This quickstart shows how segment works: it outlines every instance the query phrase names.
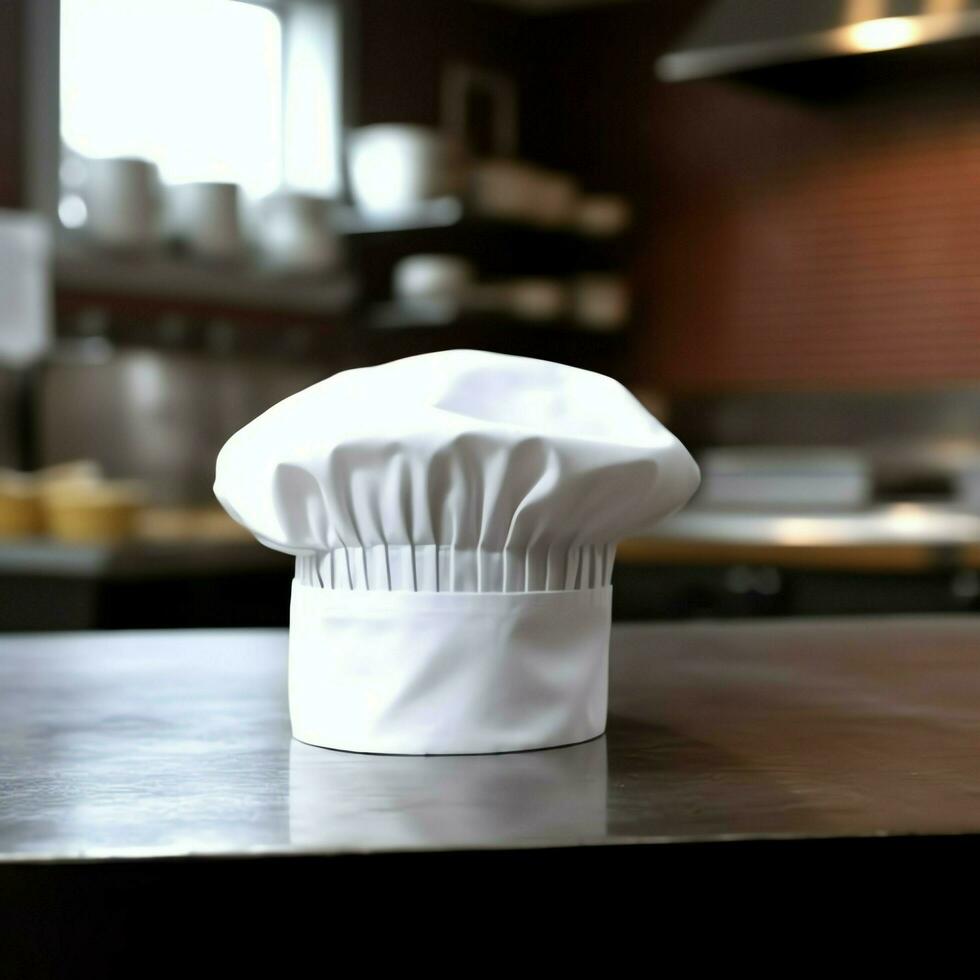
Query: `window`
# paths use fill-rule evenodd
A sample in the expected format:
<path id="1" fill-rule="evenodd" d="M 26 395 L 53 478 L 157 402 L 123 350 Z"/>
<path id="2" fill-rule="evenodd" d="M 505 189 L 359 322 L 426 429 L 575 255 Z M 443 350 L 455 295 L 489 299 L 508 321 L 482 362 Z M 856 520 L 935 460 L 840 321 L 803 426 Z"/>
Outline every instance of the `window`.
<path id="1" fill-rule="evenodd" d="M 61 0 L 60 67 L 61 138 L 66 158 L 128 156 L 156 162 L 164 182 L 226 181 L 240 184 L 250 196 L 269 193 L 283 184 L 298 190 L 327 195 L 338 193 L 340 183 L 339 28 L 337 10 L 328 2 L 305 0 L 262 5 L 244 0 Z"/>

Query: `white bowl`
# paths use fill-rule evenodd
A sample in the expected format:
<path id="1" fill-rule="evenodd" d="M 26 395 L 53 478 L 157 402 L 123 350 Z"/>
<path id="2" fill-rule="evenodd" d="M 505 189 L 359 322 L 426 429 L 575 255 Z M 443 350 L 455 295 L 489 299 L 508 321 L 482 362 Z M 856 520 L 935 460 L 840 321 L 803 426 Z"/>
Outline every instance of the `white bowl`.
<path id="1" fill-rule="evenodd" d="M 421 126 L 397 124 L 377 124 L 354 130 L 348 137 L 348 165 L 352 195 L 358 207 L 365 212 L 381 215 L 402 213 L 429 199 L 456 193 L 460 190 L 463 167 L 462 153 L 452 140 L 436 131 Z"/>
<path id="2" fill-rule="evenodd" d="M 531 220 L 534 209 L 534 199 L 537 187 L 537 173 L 534 167 L 521 161 L 503 158 L 494 158 L 481 161 L 475 165 L 472 175 L 472 197 L 475 210 L 481 214 L 502 220 L 523 221 Z"/>
<path id="3" fill-rule="evenodd" d="M 581 197 L 577 203 L 576 214 L 576 225 L 582 233 L 598 237 L 608 237 L 621 233 L 628 227 L 632 219 L 632 208 L 626 199 L 617 195 L 607 194 L 592 194 Z"/>
<path id="4" fill-rule="evenodd" d="M 576 180 L 569 175 L 558 171 L 537 169 L 533 178 L 534 185 L 531 197 L 531 208 L 530 217 L 536 223 L 546 227 L 559 227 L 573 223 L 579 196 L 579 186 Z"/>
<path id="5" fill-rule="evenodd" d="M 526 278 L 511 281 L 505 285 L 508 309 L 513 316 L 522 319 L 536 321 L 556 320 L 565 311 L 567 300 L 566 290 L 560 281 L 546 278 Z"/>
<path id="6" fill-rule="evenodd" d="M 463 299 L 475 278 L 472 263 L 455 255 L 421 254 L 405 257 L 395 265 L 393 273 L 393 290 L 396 297 L 403 300 L 426 299 Z"/>
<path id="7" fill-rule="evenodd" d="M 623 326 L 628 318 L 631 304 L 629 286 L 622 276 L 603 274 L 584 274 L 576 279 L 572 293 L 572 317 L 579 325 L 587 329 L 602 331 L 613 331 Z"/>

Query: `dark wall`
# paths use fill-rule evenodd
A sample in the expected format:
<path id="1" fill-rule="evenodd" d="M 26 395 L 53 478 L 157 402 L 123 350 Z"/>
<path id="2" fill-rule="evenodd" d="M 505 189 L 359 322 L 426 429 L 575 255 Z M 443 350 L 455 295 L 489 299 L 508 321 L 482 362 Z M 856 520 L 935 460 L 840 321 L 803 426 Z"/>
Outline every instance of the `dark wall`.
<path id="1" fill-rule="evenodd" d="M 522 80 L 522 151 L 532 159 L 572 172 L 581 179 L 586 190 L 626 194 L 636 209 L 636 226 L 624 252 L 633 292 L 634 318 L 628 337 L 629 350 L 621 374 L 624 381 L 640 385 L 663 382 L 661 366 L 653 363 L 649 346 L 651 333 L 658 329 L 658 296 L 665 290 L 685 287 L 650 275 L 645 254 L 658 239 L 665 194 L 657 175 L 658 159 L 665 153 L 684 153 L 682 144 L 665 136 L 656 112 L 659 86 L 654 73 L 654 60 L 705 6 L 705 0 L 645 0 L 569 11 L 528 19 Z"/>
<path id="2" fill-rule="evenodd" d="M 440 121 L 440 87 L 444 65 L 456 59 L 499 70 L 516 71 L 521 62 L 524 17 L 507 8 L 464 0 L 360 0 L 350 4 L 351 34 L 357 49 L 351 53 L 351 82 L 353 90 L 348 101 L 351 126 L 380 122 L 412 122 L 436 126 Z"/>
<path id="3" fill-rule="evenodd" d="M 646 152 L 657 126 L 649 107 L 659 88 L 654 75 L 654 59 L 705 5 L 706 0 L 635 0 L 630 3 L 620 3 L 529 18 L 525 27 L 527 56 L 523 68 L 523 151 L 535 159 L 580 174 L 588 183 L 627 191 L 647 202 L 656 198 L 650 180 L 650 160 Z"/>
<path id="4" fill-rule="evenodd" d="M 23 196 L 22 167 L 23 86 L 22 81 L 24 0 L 0 0 L 0 207 L 16 207 L 21 205 Z"/>

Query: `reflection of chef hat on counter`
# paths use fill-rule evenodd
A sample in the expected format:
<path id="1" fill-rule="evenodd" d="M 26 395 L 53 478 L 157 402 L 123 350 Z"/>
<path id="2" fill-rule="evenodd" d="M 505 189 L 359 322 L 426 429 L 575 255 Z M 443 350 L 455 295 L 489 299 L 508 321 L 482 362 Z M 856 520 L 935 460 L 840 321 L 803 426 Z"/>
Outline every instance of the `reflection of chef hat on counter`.
<path id="1" fill-rule="evenodd" d="M 617 540 L 648 527 L 686 502 L 698 483 L 697 469 L 686 449 L 621 386 L 605 376 L 546 362 L 473 351 L 446 351 L 342 373 L 286 399 L 233 435 L 218 456 L 215 493 L 231 515 L 265 545 L 297 556 L 290 615 L 290 707 L 294 735 L 303 742 L 356 751 L 417 754 L 476 753 L 540 748 L 583 741 L 604 731 L 612 565 Z"/>
<path id="2" fill-rule="evenodd" d="M 293 741 L 289 754 L 289 837 L 293 845 L 314 848 L 388 848 L 474 845 L 574 839 L 585 842 L 605 837 L 607 829 L 607 739 L 601 738 L 557 752 L 528 752 L 504 756 L 421 758 L 385 755 L 364 756 L 325 751 Z"/>

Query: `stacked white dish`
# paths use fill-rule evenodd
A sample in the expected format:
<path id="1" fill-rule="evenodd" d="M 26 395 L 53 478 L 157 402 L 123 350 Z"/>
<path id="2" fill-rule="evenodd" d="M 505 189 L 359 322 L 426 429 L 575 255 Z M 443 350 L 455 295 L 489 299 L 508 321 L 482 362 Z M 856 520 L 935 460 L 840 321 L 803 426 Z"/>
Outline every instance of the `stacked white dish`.
<path id="1" fill-rule="evenodd" d="M 870 503 L 873 488 L 871 464 L 863 454 L 855 450 L 796 447 L 712 448 L 699 455 L 703 482 L 696 498 L 697 506 L 745 510 L 833 510 L 862 508 Z"/>

